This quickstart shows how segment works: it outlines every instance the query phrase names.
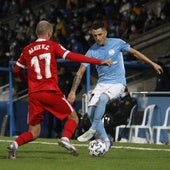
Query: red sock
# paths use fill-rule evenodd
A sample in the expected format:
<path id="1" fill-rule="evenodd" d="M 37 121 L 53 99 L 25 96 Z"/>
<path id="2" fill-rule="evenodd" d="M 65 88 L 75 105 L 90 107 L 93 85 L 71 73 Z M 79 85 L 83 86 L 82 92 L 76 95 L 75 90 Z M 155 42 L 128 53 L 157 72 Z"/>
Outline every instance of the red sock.
<path id="1" fill-rule="evenodd" d="M 72 137 L 77 127 L 77 125 L 76 121 L 72 119 L 68 119 L 65 124 L 64 126 L 64 130 L 62 136 L 63 137 L 67 137 L 69 139 Z"/>
<path id="2" fill-rule="evenodd" d="M 33 141 L 33 136 L 31 132 L 25 132 L 21 134 L 15 141 L 17 142 L 18 146 L 20 146 L 31 141 Z"/>

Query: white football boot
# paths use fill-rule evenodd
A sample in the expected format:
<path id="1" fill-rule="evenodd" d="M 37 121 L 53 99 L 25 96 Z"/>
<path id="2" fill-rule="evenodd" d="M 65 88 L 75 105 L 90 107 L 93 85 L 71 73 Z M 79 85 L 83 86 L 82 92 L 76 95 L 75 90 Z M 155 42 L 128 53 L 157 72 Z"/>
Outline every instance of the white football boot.
<path id="1" fill-rule="evenodd" d="M 71 154 L 75 156 L 78 156 L 79 154 L 77 150 L 70 142 L 68 138 L 64 137 L 63 136 L 60 140 L 59 138 L 58 144 L 63 147 L 67 149 L 69 151 L 70 151 Z"/>
<path id="2" fill-rule="evenodd" d="M 92 129 L 90 129 L 76 139 L 80 142 L 84 142 L 88 141 L 95 135 L 95 131 Z"/>
<path id="3" fill-rule="evenodd" d="M 8 151 L 8 153 L 7 158 L 10 159 L 16 159 L 16 156 L 17 148 L 14 142 L 12 143 L 7 147 Z"/>

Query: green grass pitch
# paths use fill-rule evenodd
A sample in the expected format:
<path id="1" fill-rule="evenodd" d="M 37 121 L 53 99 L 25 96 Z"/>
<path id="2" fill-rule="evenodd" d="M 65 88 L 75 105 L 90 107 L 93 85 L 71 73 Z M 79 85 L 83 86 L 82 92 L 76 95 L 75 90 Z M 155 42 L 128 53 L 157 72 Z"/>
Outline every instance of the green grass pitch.
<path id="1" fill-rule="evenodd" d="M 31 143 L 22 146 L 18 149 L 17 156 L 16 160 L 11 160 L 7 159 L 7 147 L 9 143 L 14 138 L 4 137 L 0 137 L 0 169 L 3 170 L 170 170 L 170 145 L 141 144 L 123 143 L 114 143 L 113 147 L 109 151 L 104 157 L 94 157 L 89 155 L 87 147 L 88 143 L 80 143 L 74 140 L 70 141 L 77 147 L 79 151 L 79 156 L 76 157 L 69 154 L 68 151 L 61 147 L 57 143 L 57 139 L 38 139 Z"/>

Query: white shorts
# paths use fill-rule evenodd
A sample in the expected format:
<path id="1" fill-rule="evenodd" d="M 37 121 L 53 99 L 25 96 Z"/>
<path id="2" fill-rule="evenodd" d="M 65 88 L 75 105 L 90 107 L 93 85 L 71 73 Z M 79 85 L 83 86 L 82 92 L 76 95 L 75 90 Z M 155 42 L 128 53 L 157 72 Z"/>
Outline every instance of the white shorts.
<path id="1" fill-rule="evenodd" d="M 118 98 L 119 97 L 124 93 L 125 87 L 124 85 L 119 83 L 120 84 L 108 84 L 98 83 L 93 90 L 90 91 L 88 95 L 88 106 L 96 106 L 97 102 L 98 102 L 99 98 L 103 92 L 105 94 L 109 97 L 109 100 Z"/>

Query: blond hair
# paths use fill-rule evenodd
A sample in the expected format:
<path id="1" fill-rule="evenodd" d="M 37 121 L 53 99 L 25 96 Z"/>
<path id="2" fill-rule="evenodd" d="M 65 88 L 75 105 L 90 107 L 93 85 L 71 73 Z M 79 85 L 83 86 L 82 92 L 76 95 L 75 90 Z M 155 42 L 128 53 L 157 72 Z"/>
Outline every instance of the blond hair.
<path id="1" fill-rule="evenodd" d="M 47 21 L 45 20 L 43 20 L 39 22 L 36 27 L 36 32 L 37 36 L 41 35 L 45 35 L 46 34 L 50 31 L 52 32 L 53 29 L 52 24 L 51 24 Z"/>

